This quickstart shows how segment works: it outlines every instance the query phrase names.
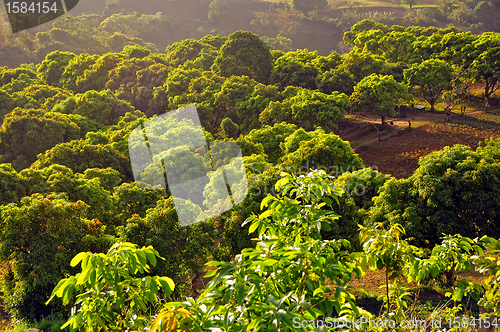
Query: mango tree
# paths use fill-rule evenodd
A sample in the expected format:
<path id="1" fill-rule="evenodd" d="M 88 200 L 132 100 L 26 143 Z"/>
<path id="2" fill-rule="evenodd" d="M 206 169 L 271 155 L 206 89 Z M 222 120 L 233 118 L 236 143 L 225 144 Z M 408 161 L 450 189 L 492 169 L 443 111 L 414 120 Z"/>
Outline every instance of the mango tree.
<path id="1" fill-rule="evenodd" d="M 242 31 L 237 31 L 231 34 L 220 50 L 219 54 L 215 60 L 212 70 L 220 75 L 228 78 L 234 75 L 245 75 L 261 83 L 268 83 L 273 66 L 271 53 L 269 47 L 256 35 L 250 32 Z"/>
<path id="2" fill-rule="evenodd" d="M 386 231 L 382 223 L 372 225 L 374 227 L 360 227 L 360 239 L 363 246 L 363 252 L 359 257 L 361 263 L 361 267 L 365 270 L 367 266 L 373 270 L 377 269 L 380 270 L 384 269 L 386 294 L 378 297 L 378 299 L 383 299 L 387 306 L 387 314 L 391 309 L 391 300 L 395 300 L 393 304 L 395 305 L 395 318 L 400 321 L 405 317 L 404 312 L 410 299 L 406 291 L 397 286 L 397 278 L 403 274 L 406 264 L 414 259 L 414 255 L 415 247 L 409 245 L 407 241 L 401 238 L 405 233 L 404 228 L 398 224 L 394 224 Z M 397 294 L 396 298 L 391 298 L 391 293 Z M 394 280 L 394 285 L 389 285 L 390 280 Z"/>
<path id="3" fill-rule="evenodd" d="M 404 78 L 409 85 L 413 87 L 419 87 L 425 100 L 431 105 L 431 111 L 435 111 L 435 104 L 441 97 L 444 91 L 452 89 L 453 73 L 453 69 L 451 65 L 443 60 L 435 59 L 430 59 L 418 64 L 414 64 L 411 68 L 404 70 Z"/>
<path id="4" fill-rule="evenodd" d="M 465 68 L 470 68 L 474 79 L 478 82 L 484 82 L 484 111 L 489 106 L 491 95 L 500 87 L 499 83 L 500 77 L 500 37 L 496 34 L 483 34 L 473 42 L 465 46 L 462 50 L 463 54 L 465 54 L 464 65 Z"/>
<path id="5" fill-rule="evenodd" d="M 56 194 L 45 196 L 38 193 L 29 197 L 22 198 L 19 204 L 12 203 L 0 207 L 0 217 L 2 221 L 2 230 L 0 234 L 0 258 L 5 264 L 1 279 L 2 299 L 7 306 L 10 313 L 16 318 L 33 322 L 49 315 L 51 310 L 67 313 L 67 309 L 62 308 L 60 304 L 54 303 L 50 306 L 44 305 L 51 291 L 61 278 L 73 271 L 69 263 L 72 257 L 81 250 L 97 252 L 109 248 L 113 242 L 113 238 L 104 236 L 102 225 L 98 220 L 89 220 L 85 218 L 88 205 L 81 201 L 68 202 L 66 194 Z"/>
<path id="6" fill-rule="evenodd" d="M 408 92 L 406 85 L 397 82 L 392 76 L 388 75 L 373 74 L 366 77 L 354 87 L 354 91 L 350 98 L 353 107 L 359 110 L 367 109 L 380 115 L 382 122 L 384 126 L 387 115 L 395 116 L 395 112 L 394 109 L 395 105 L 403 101 L 410 101 L 413 97 Z"/>
<path id="7" fill-rule="evenodd" d="M 375 204 L 370 210 L 370 222 L 383 222 L 387 224 L 399 223 L 405 227 L 408 237 L 412 238 L 412 244 L 426 248 L 431 248 L 440 243 L 441 234 L 460 234 L 464 236 L 479 237 L 483 235 L 499 236 L 498 226 L 500 221 L 495 209 L 500 203 L 500 193 L 498 185 L 500 180 L 500 164 L 498 160 L 498 140 L 487 143 L 482 149 L 475 152 L 468 147 L 461 145 L 446 147 L 441 151 L 432 153 L 420 159 L 418 168 L 408 179 L 390 180 L 386 182 L 380 194 L 375 200 Z"/>
<path id="8" fill-rule="evenodd" d="M 273 124 L 285 121 L 302 127 L 307 130 L 314 130 L 315 126 L 320 126 L 328 130 L 335 130 L 338 125 L 338 121 L 343 118 L 345 112 L 349 105 L 349 99 L 344 93 L 334 92 L 328 95 L 318 91 L 311 91 L 299 87 L 294 96 L 286 99 L 282 102 L 278 101 L 269 103 L 268 107 L 260 114 L 259 119 L 264 124 Z"/>

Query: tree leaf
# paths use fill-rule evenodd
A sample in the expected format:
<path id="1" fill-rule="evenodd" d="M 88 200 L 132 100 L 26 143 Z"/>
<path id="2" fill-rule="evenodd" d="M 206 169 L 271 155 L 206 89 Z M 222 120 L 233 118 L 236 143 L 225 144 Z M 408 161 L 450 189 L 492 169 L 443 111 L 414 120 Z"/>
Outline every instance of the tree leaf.
<path id="1" fill-rule="evenodd" d="M 80 252 L 71 260 L 70 264 L 73 268 L 74 267 L 85 257 L 90 253 L 84 252 Z"/>
<path id="2" fill-rule="evenodd" d="M 156 261 L 156 257 L 153 253 L 149 252 L 146 252 L 146 255 L 148 259 L 153 266 L 156 266 L 157 260 Z"/>
<path id="3" fill-rule="evenodd" d="M 78 285 L 83 284 L 89 279 L 89 277 L 91 272 L 96 270 L 92 269 L 86 269 L 79 273 L 78 276 L 76 284 Z"/>
<path id="4" fill-rule="evenodd" d="M 278 309 L 277 314 L 281 321 L 282 322 L 289 328 L 293 330 L 295 329 L 295 328 L 287 312 L 282 309 Z"/>
<path id="5" fill-rule="evenodd" d="M 259 226 L 260 224 L 260 220 L 256 219 L 250 226 L 249 229 L 249 233 L 253 233 Z"/>

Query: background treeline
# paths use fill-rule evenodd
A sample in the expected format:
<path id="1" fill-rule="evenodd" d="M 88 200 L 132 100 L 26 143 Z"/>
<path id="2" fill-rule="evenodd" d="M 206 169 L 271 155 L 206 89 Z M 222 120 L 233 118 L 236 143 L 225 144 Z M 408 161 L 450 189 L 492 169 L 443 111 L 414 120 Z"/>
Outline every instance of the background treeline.
<path id="1" fill-rule="evenodd" d="M 153 52 L 160 52 L 168 45 L 189 38 L 199 39 L 208 33 L 228 35 L 237 30 L 249 30 L 261 36 L 272 48 L 285 51 L 311 44 L 308 39 L 314 40 L 315 45 L 309 49 L 321 49 L 320 54 L 326 54 L 333 50 L 342 53 L 350 49 L 342 41 L 342 33 L 363 19 L 370 19 L 384 24 L 407 26 L 415 25 L 444 27 L 448 24 L 455 24 L 476 34 L 488 31 L 498 31 L 499 1 L 465 1 L 451 0 L 427 1 L 419 6 L 419 1 L 411 0 L 405 2 L 413 4 L 414 9 L 400 8 L 398 0 L 392 2 L 376 1 L 369 5 L 355 2 L 299 1 L 250 2 L 231 0 L 193 1 L 187 2 L 175 1 L 167 8 L 175 8 L 182 12 L 186 6 L 196 7 L 191 18 L 172 15 L 168 12 L 138 13 L 127 9 L 133 5 L 125 1 L 106 0 L 80 4 L 72 13 L 57 20 L 28 31 L 12 34 L 4 14 L 0 21 L 0 64 L 13 68 L 25 63 L 41 63 L 49 53 L 56 50 L 72 52 L 78 55 L 83 53 L 98 54 L 121 51 L 125 45 L 145 46 Z M 160 2 L 149 0 L 144 7 L 162 6 Z M 204 12 L 205 19 L 199 19 L 199 12 Z"/>
<path id="2" fill-rule="evenodd" d="M 305 165 L 325 167 L 337 177 L 333 182 L 349 191 L 331 208 L 341 217 L 322 233 L 325 238 L 347 239 L 358 249 L 360 245 L 357 225 L 378 222 L 403 224 L 414 244 L 431 249 L 443 233 L 462 233 L 467 236 L 500 236 L 498 215 L 500 170 L 499 141 L 492 140 L 476 151 L 459 145 L 430 155 L 420 161 L 420 167 L 410 178 L 398 180 L 368 168 L 347 143 L 332 132 L 348 110 L 366 108 L 383 116 L 393 114 L 395 105 L 402 100 L 413 101 L 407 86 L 431 101 L 448 91 L 453 101 L 460 97 L 458 81 L 468 79 L 485 86 L 485 99 L 495 103 L 494 92 L 498 86 L 500 38 L 492 32 L 477 36 L 454 29 L 388 26 L 371 21 L 362 21 L 345 34 L 345 43 L 355 45 L 351 52 L 342 56 L 334 52 L 327 56 L 304 50 L 285 52 L 270 49 L 259 36 L 240 30 L 227 37 L 208 35 L 198 40 L 190 39 L 167 46 L 165 53 L 154 53 L 148 47 L 127 45 L 119 52 L 97 54 L 56 51 L 49 53 L 40 64 L 0 69 L 0 162 L 0 259 L 2 263 L 1 290 L 6 309 L 18 319 L 41 320 L 55 310 L 67 317 L 70 309 L 59 301 L 44 305 L 57 282 L 68 274 L 77 273 L 68 263 L 80 251 L 104 252 L 116 241 L 128 241 L 142 246 L 152 245 L 165 259 L 150 271 L 148 275 L 167 275 L 177 283 L 175 296 L 180 297 L 191 288 L 209 259 L 227 260 L 253 244 L 247 227 L 240 226 L 253 213 L 258 213 L 262 199 L 272 192 L 282 170 L 293 170 Z M 169 192 L 142 189 L 134 183 L 128 153 L 127 139 L 130 132 L 150 117 L 194 103 L 197 107 L 208 141 L 233 141 L 241 147 L 247 167 L 250 191 L 244 202 L 231 211 L 209 221 L 181 228 Z M 413 73 L 423 64 L 451 71 L 449 76 L 438 76 L 429 81 L 413 80 Z M 436 93 L 427 98 L 425 93 L 429 88 Z"/>

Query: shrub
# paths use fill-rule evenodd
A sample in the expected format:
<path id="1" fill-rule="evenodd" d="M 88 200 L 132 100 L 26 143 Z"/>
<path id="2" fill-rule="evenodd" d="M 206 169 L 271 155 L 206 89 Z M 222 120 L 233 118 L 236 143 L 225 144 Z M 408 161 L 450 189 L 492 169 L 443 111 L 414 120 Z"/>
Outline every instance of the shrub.
<path id="1" fill-rule="evenodd" d="M 149 325 L 149 321 L 145 314 L 148 304 L 158 302 L 158 295 L 161 289 L 165 295 L 170 295 L 174 289 L 174 283 L 170 278 L 157 276 L 140 278 L 133 278 L 132 275 L 149 271 L 149 264 L 156 266 L 157 258 L 164 259 L 151 246 L 139 248 L 131 243 L 115 243 L 106 254 L 95 254 L 88 252 L 80 252 L 70 261 L 73 268 L 81 262 L 82 272 L 60 280 L 54 289 L 47 303 L 51 302 L 54 297 L 62 298 L 63 305 L 69 304 L 73 294 L 77 294 L 75 303 L 78 308 L 78 314 L 72 316 L 61 328 L 68 326 L 73 330 L 99 331 L 103 329 L 107 331 L 142 331 Z"/>
<path id="2" fill-rule="evenodd" d="M 3 227 L 0 236 L 0 259 L 4 262 L 0 285 L 2 293 L 2 300 L 8 306 L 8 310 L 16 319 L 34 322 L 50 314 L 52 310 L 68 314 L 67 310 L 56 304 L 45 306 L 44 304 L 51 291 L 60 279 L 67 273 L 74 272 L 69 263 L 75 254 L 83 250 L 101 251 L 109 247 L 114 242 L 113 238 L 104 236 L 100 223 L 97 219 L 90 221 L 84 218 L 88 206 L 80 201 L 73 203 L 68 201 L 64 194 L 48 195 L 35 194 L 30 197 L 23 198 L 19 204 L 12 203 L 0 207 L 0 219 Z"/>

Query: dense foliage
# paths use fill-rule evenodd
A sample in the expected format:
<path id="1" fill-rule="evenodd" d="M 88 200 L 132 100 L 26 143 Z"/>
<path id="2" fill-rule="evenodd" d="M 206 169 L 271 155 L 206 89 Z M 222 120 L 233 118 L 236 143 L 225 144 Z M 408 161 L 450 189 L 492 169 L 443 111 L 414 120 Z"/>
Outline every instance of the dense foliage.
<path id="1" fill-rule="evenodd" d="M 346 240 L 322 240 L 321 230 L 328 230 L 333 221 L 339 218 L 331 209 L 345 192 L 336 186 L 324 171 L 315 171 L 299 178 L 283 172 L 276 184 L 277 195 L 268 195 L 261 203 L 262 213 L 248 218 L 249 232 L 257 232 L 256 246 L 242 250 L 232 261 L 211 261 L 207 266 L 217 268 L 206 275 L 212 279 L 197 299 L 190 298 L 181 302 L 167 301 L 150 325 L 153 331 L 204 331 L 216 328 L 225 331 L 239 331 L 246 328 L 261 331 L 292 331 L 298 328 L 313 332 L 319 327 L 335 327 L 343 331 L 382 331 L 393 328 L 403 332 L 407 320 L 417 318 L 406 310 L 412 301 L 412 291 L 404 286 L 404 281 L 422 283 L 427 279 L 451 272 L 470 271 L 474 268 L 490 272 L 492 276 L 482 284 L 462 280 L 448 296 L 457 302 L 468 295 L 496 313 L 498 309 L 497 258 L 487 256 L 498 253 L 499 241 L 487 236 L 472 239 L 458 235 L 442 237 L 429 256 L 403 238 L 405 230 L 399 223 L 385 229 L 380 223 L 370 227 L 360 227 L 361 251 L 349 253 L 350 243 Z M 144 311 L 148 302 L 158 302 L 159 286 L 165 288 L 167 297 L 174 287 L 172 280 L 164 277 L 130 278 L 129 274 L 148 268 L 148 261 L 155 266 L 157 253 L 151 247 L 139 249 L 129 243 L 115 245 L 107 254 L 95 255 L 83 252 L 72 258 L 72 267 L 82 261 L 82 272 L 61 280 L 52 292 L 51 298 L 60 297 L 66 304 L 75 290 L 80 310 L 78 315 L 71 317 L 66 324 L 74 329 L 86 327 L 89 331 L 100 331 L 107 327 L 104 321 L 109 319 L 132 331 L 144 330 Z M 348 284 L 352 279 L 364 276 L 368 269 L 384 271 L 386 277 L 385 294 L 379 295 L 385 306 L 378 317 L 358 306 L 354 292 L 360 290 Z M 461 306 L 457 306 L 449 310 L 434 312 L 432 317 L 449 323 L 461 318 L 454 316 Z M 101 290 L 108 285 L 111 290 L 104 300 L 96 301 L 95 292 L 82 292 L 91 289 Z M 467 328 L 485 325 L 486 320 L 479 320 L 466 321 Z M 102 316 L 97 318 L 94 311 L 101 307 Z M 130 292 L 121 292 L 127 286 Z M 136 305 L 124 306 L 125 302 Z M 376 322 L 385 320 L 385 325 Z"/>
<path id="2" fill-rule="evenodd" d="M 219 328 L 228 331 L 252 328 L 259 330 L 293 330 L 293 319 L 316 320 L 327 314 L 347 319 L 371 316 L 356 303 L 355 291 L 347 284 L 370 268 L 386 271 L 385 295 L 380 298 L 388 310 L 382 314 L 402 322 L 408 301 L 401 277 L 421 282 L 473 266 L 498 275 L 497 268 L 484 257 L 484 249 L 498 250 L 499 225 L 500 140 L 489 140 L 475 151 L 465 146 L 452 146 L 421 158 L 418 170 L 404 180 L 364 167 L 364 161 L 334 132 L 347 112 L 367 110 L 380 115 L 383 124 L 400 104 L 426 100 L 434 111 L 442 100 L 450 105 L 467 93 L 467 81 L 478 84 L 485 107 L 494 102 L 499 85 L 499 36 L 495 32 L 475 35 L 454 29 L 390 26 L 367 20 L 355 24 L 344 36 L 344 42 L 354 48 L 348 53 L 322 56 L 308 50 L 272 51 L 258 35 L 240 30 L 226 37 L 209 35 L 163 46 L 164 52 L 119 33 L 113 34 L 106 49 L 69 52 L 57 40 L 71 38 L 64 29 L 36 35 L 44 49 L 55 49 L 35 63 L 16 68 L 0 67 L 0 222 L 1 298 L 14 318 L 34 324 L 55 311 L 64 316 L 71 328 L 144 330 L 158 312 L 151 313 L 159 300 L 180 300 L 166 305 L 155 323 L 167 330 L 175 322 L 195 329 Z M 170 191 L 148 189 L 136 182 L 130 162 L 129 147 L 142 142 L 129 140 L 131 132 L 155 117 L 195 103 L 208 146 L 232 142 L 242 150 L 249 190 L 245 200 L 228 212 L 198 224 L 182 227 Z M 140 36 L 155 32 L 164 17 L 115 14 L 98 23 L 104 40 L 111 30 L 132 29 Z M 207 166 L 219 167 L 225 162 L 201 149 L 184 149 L 185 154 L 162 166 L 174 169 L 178 183 L 188 171 L 201 176 Z M 490 277 L 483 286 L 463 286 L 453 299 L 472 293 L 488 307 L 497 310 L 496 280 Z M 186 138 L 192 128 L 185 123 L 173 121 L 150 139 L 168 143 L 174 130 Z M 196 288 L 208 262 L 213 278 L 201 295 Z M 322 9 L 325 1 L 297 2 L 293 6 L 306 12 Z M 85 30 L 90 22 L 68 17 L 58 24 Z M 477 4 L 477 16 L 486 17 L 487 4 Z M 78 315 L 69 316 L 72 305 L 79 307 Z M 82 261 L 82 272 L 76 276 L 75 265 Z M 146 170 L 141 181 L 156 176 Z M 169 150 L 153 158 L 164 160 Z M 130 20 L 139 22 L 135 28 L 126 25 Z M 189 293 L 198 299 L 183 301 Z M 214 190 L 204 198 L 218 197 Z M 152 31 L 143 28 L 152 23 Z M 105 315 L 97 319 L 97 310 Z"/>

